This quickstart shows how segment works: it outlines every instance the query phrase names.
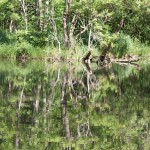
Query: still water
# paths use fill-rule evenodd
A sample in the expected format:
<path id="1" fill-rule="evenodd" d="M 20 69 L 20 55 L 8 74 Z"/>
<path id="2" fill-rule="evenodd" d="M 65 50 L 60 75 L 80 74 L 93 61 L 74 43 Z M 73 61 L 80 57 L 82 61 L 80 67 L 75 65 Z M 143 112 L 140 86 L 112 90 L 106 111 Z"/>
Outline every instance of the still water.
<path id="1" fill-rule="evenodd" d="M 16 149 L 25 150 L 104 150 L 150 150 L 150 69 L 150 65 L 145 63 L 139 65 L 124 65 L 114 64 L 103 68 L 99 68 L 95 65 L 91 65 L 91 71 L 82 64 L 52 64 L 33 61 L 34 62 L 21 63 L 10 61 L 0 61 L 0 150 L 12 150 Z"/>

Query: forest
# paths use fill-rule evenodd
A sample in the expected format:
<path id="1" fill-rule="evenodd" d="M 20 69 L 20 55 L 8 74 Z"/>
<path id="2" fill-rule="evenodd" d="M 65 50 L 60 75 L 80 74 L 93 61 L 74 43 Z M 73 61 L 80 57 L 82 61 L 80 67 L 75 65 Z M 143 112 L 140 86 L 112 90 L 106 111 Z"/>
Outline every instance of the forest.
<path id="1" fill-rule="evenodd" d="M 150 150 L 150 145 L 150 75 L 150 17 L 150 0 L 0 0 L 0 150 L 68 150 Z"/>
<path id="2" fill-rule="evenodd" d="M 145 55 L 149 54 L 150 34 L 150 28 L 149 24 L 150 16 L 150 4 L 149 0 L 109 0 L 105 1 L 101 0 L 18 0 L 0 0 L 0 57 L 18 58 L 21 55 L 34 58 L 48 58 L 54 56 L 55 59 L 59 55 L 65 58 L 81 58 L 85 52 L 92 48 L 92 53 L 101 54 L 105 48 L 110 44 L 111 50 L 111 54 L 115 55 L 115 57 L 121 57 L 126 54 L 130 55 L 132 54 Z"/>

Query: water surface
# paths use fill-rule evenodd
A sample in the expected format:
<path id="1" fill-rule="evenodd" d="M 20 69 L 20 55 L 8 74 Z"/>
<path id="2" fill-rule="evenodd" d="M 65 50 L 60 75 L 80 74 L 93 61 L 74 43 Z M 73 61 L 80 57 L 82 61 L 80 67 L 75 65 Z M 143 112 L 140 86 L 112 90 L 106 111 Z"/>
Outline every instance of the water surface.
<path id="1" fill-rule="evenodd" d="M 19 149 L 25 150 L 29 149 L 34 150 L 58 150 L 62 149 L 67 150 L 93 150 L 150 150 L 150 74 L 150 65 L 146 64 L 134 65 L 124 65 L 114 64 L 103 68 L 99 68 L 95 65 L 91 66 L 91 71 L 80 63 L 75 65 L 71 64 L 50 64 L 43 62 L 36 62 L 38 61 L 23 63 L 8 61 L 0 61 L 0 150 Z"/>

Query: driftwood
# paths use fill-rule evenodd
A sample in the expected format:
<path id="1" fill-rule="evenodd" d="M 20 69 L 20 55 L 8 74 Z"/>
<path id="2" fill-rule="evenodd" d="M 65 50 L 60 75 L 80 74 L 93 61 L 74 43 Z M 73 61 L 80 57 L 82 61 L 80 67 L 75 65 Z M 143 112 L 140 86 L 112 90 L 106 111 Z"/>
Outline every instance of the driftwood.
<path id="1" fill-rule="evenodd" d="M 109 55 L 108 57 L 108 54 L 110 51 L 112 47 L 111 46 L 111 41 L 109 44 L 104 47 L 102 52 L 101 55 L 97 56 L 92 56 L 92 51 L 90 50 L 86 53 L 85 54 L 82 58 L 83 59 L 81 59 L 83 63 L 97 63 L 98 66 L 104 66 L 108 64 L 113 62 L 118 63 L 116 62 L 121 63 L 132 63 L 136 62 L 140 60 L 140 57 L 135 55 L 132 56 L 128 55 L 127 55 L 123 58 L 118 59 L 118 58 L 115 59 L 110 57 Z M 122 28 L 124 21 L 125 20 L 121 20 L 123 21 L 120 25 L 121 29 Z"/>
<path id="2" fill-rule="evenodd" d="M 137 62 L 141 59 L 138 57 L 136 58 L 132 57 L 134 58 L 131 57 L 130 59 L 126 58 L 116 59 L 111 59 L 111 62 L 114 62 L 127 63 Z"/>
<path id="3" fill-rule="evenodd" d="M 103 55 L 97 56 L 92 56 L 91 50 L 86 53 L 85 54 L 82 58 L 83 59 L 81 59 L 83 63 L 87 64 L 88 62 L 88 64 L 91 63 L 97 63 L 98 66 L 104 66 L 109 64 L 110 63 L 134 63 L 139 61 L 140 60 L 140 56 L 134 55 L 133 56 L 127 55 L 123 58 L 117 59 L 119 58 L 112 58 L 106 54 L 109 50 L 110 48 L 110 44 L 107 49 L 105 49 L 103 53 L 101 54 Z"/>

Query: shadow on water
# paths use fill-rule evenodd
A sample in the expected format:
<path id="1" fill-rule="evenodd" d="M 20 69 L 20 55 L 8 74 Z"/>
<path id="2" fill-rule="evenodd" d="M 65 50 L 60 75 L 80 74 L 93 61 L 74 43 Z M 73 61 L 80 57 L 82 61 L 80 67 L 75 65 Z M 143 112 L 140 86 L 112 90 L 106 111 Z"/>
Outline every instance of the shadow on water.
<path id="1" fill-rule="evenodd" d="M 125 150 L 146 150 L 150 149 L 150 93 L 149 95 L 150 87 L 150 65 L 146 64 L 142 64 L 140 68 L 134 65 L 125 65 L 113 64 L 107 67 L 102 68 L 98 68 L 95 66 L 83 66 L 83 64 L 72 65 L 66 64 L 51 64 L 32 61 L 21 64 L 15 62 L 1 61 L 0 66 L 0 139 L 0 149 L 23 149 L 56 150 L 65 149 L 63 150 L 83 149 L 87 150 L 96 149 L 110 150 L 111 149 L 120 150 L 124 149 Z"/>

